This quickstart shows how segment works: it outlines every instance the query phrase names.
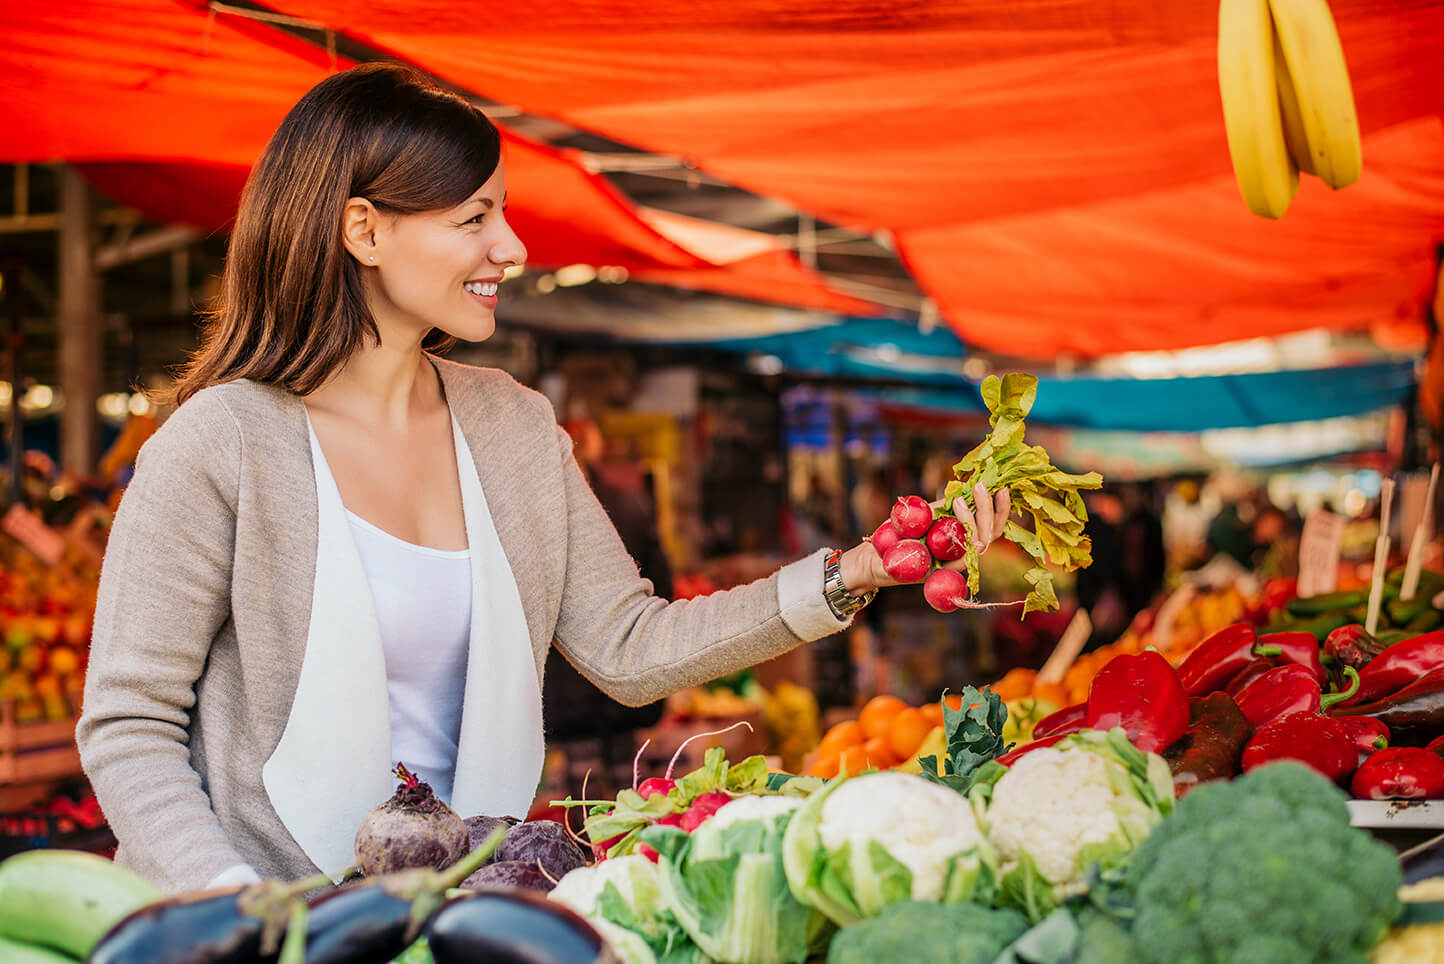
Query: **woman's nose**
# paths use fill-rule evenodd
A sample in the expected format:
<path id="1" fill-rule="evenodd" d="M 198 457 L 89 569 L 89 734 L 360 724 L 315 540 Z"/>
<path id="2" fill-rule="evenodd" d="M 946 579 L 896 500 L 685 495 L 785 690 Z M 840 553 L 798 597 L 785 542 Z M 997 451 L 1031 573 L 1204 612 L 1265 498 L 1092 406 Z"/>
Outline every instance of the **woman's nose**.
<path id="1" fill-rule="evenodd" d="M 505 236 L 498 239 L 490 254 L 490 259 L 496 264 L 522 265 L 526 262 L 527 251 L 520 239 L 508 224 L 505 231 Z"/>

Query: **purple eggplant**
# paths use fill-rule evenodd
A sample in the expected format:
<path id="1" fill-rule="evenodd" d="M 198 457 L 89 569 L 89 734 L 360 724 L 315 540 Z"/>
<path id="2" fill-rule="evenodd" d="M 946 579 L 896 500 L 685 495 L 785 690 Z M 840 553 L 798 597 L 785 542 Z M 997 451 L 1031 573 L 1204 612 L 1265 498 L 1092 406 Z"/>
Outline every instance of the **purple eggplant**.
<path id="1" fill-rule="evenodd" d="M 444 871 L 421 867 L 398 871 L 352 883 L 311 900 L 306 920 L 305 964 L 386 964 L 413 943 L 444 903 L 446 891 L 454 888 L 489 859 L 506 832 L 501 827 L 481 846 Z"/>
<path id="2" fill-rule="evenodd" d="M 600 934 L 578 914 L 537 894 L 519 891 L 470 894 L 450 900 L 431 921 L 426 936 L 435 964 L 598 964 L 615 960 Z"/>
<path id="3" fill-rule="evenodd" d="M 124 917 L 101 940 L 88 957 L 89 964 L 268 964 L 277 960 L 291 907 L 302 893 L 330 883 L 326 878 L 314 878 L 290 885 L 272 880 L 246 886 L 199 892 L 153 902 Z"/>

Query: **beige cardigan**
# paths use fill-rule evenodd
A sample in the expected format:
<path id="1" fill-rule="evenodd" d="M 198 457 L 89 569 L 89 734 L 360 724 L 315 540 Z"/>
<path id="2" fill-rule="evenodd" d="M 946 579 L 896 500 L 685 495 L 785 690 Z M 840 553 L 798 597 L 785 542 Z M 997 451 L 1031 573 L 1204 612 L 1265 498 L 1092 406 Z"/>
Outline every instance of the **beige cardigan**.
<path id="1" fill-rule="evenodd" d="M 358 618 L 349 606 L 313 612 L 313 596 L 330 559 L 318 559 L 318 495 L 302 399 L 273 387 L 242 380 L 203 390 L 181 407 L 145 446 L 114 523 L 101 579 L 83 713 L 77 733 L 82 762 L 121 846 L 116 858 L 171 891 L 195 890 L 237 865 L 249 865 L 265 876 L 293 879 L 341 867 L 317 868 L 294 813 L 299 809 L 324 816 L 361 786 L 374 798 L 386 775 L 347 771 L 355 736 L 387 708 L 368 700 L 333 701 L 338 717 L 304 731 L 314 766 L 336 773 L 333 791 L 277 807 L 276 753 L 290 724 L 293 738 L 302 722 L 292 719 L 303 659 L 362 637 L 340 636 Z M 592 681 L 621 701 L 637 705 L 766 659 L 842 628 L 821 597 L 821 554 L 814 554 L 759 582 L 699 599 L 669 603 L 652 595 L 579 470 L 547 400 L 501 372 L 435 360 L 450 407 L 472 453 L 492 521 L 519 591 L 538 681 L 553 643 Z M 348 665 L 324 666 L 344 687 Z M 285 764 L 297 776 L 306 762 L 292 754 Z M 360 599 L 369 591 L 363 580 L 352 587 Z"/>

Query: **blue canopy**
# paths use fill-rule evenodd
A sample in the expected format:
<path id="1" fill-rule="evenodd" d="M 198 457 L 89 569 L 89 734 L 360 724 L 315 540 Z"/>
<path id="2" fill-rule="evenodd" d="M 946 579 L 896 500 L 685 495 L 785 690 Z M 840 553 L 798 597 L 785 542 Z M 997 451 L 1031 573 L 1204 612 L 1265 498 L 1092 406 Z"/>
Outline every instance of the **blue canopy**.
<path id="1" fill-rule="evenodd" d="M 1373 412 L 1404 403 L 1415 382 L 1414 362 L 1409 359 L 1390 359 L 1340 367 L 1153 379 L 1091 376 L 1042 376 L 1031 420 L 1043 424 L 1096 429 L 1184 432 L 1298 422 Z M 881 319 L 861 319 L 797 332 L 709 342 L 711 348 L 776 356 L 788 372 L 906 381 L 918 387 L 872 389 L 866 393 L 882 402 L 957 413 L 984 412 L 976 381 L 963 373 L 964 344 L 946 328 L 924 334 L 911 324 Z"/>

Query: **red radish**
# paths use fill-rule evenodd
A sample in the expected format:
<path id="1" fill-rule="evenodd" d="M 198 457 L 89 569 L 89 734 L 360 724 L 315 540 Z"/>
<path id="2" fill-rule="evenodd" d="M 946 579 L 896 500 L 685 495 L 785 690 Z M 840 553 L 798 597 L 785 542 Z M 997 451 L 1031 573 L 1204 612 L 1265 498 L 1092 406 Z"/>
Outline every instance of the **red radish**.
<path id="1" fill-rule="evenodd" d="M 650 798 L 657 795 L 666 796 L 676 785 L 675 781 L 664 777 L 652 777 L 642 781 L 635 791 L 645 798 Z"/>
<path id="2" fill-rule="evenodd" d="M 881 558 L 901 539 L 890 519 L 880 524 L 871 536 L 870 540 Z"/>
<path id="3" fill-rule="evenodd" d="M 393 796 L 370 811 L 359 828 L 355 840 L 356 864 L 365 876 L 370 877 L 402 869 L 422 867 L 443 870 L 470 852 L 470 832 L 462 818 L 434 795 L 430 786 L 421 781 L 401 763 L 393 771 L 402 783 Z"/>
<path id="4" fill-rule="evenodd" d="M 966 549 L 966 530 L 960 521 L 950 516 L 944 516 L 937 519 L 928 531 L 925 540 L 927 546 L 934 558 L 941 562 L 953 561 L 962 558 Z"/>
<path id="5" fill-rule="evenodd" d="M 621 841 L 625 834 L 618 834 L 603 841 L 590 844 L 595 862 L 600 862 L 607 859 L 607 855 L 611 848 Z"/>
<path id="6" fill-rule="evenodd" d="M 668 826 L 677 826 L 690 832 L 690 828 L 683 826 L 684 814 L 675 813 L 664 816 L 655 821 L 655 825 Z M 655 849 L 644 843 L 638 843 L 638 852 L 647 859 L 654 863 L 658 862 L 659 854 Z"/>
<path id="7" fill-rule="evenodd" d="M 883 556 L 883 565 L 890 577 L 901 583 L 911 583 L 920 581 L 926 576 L 933 561 L 926 545 L 920 539 L 906 539 L 901 541 Z"/>
<path id="8" fill-rule="evenodd" d="M 890 519 L 899 536 L 904 539 L 921 539 L 927 532 L 933 520 L 932 508 L 927 501 L 920 496 L 898 497 L 891 511 Z"/>
<path id="9" fill-rule="evenodd" d="M 682 829 L 690 833 L 723 806 L 731 801 L 732 797 L 722 790 L 715 790 L 700 795 L 694 799 L 691 806 L 681 817 L 679 825 Z"/>
<path id="10" fill-rule="evenodd" d="M 938 612 L 952 612 L 968 603 L 968 589 L 966 579 L 961 572 L 947 569 L 937 569 L 928 576 L 924 584 L 924 595 L 928 603 Z"/>

